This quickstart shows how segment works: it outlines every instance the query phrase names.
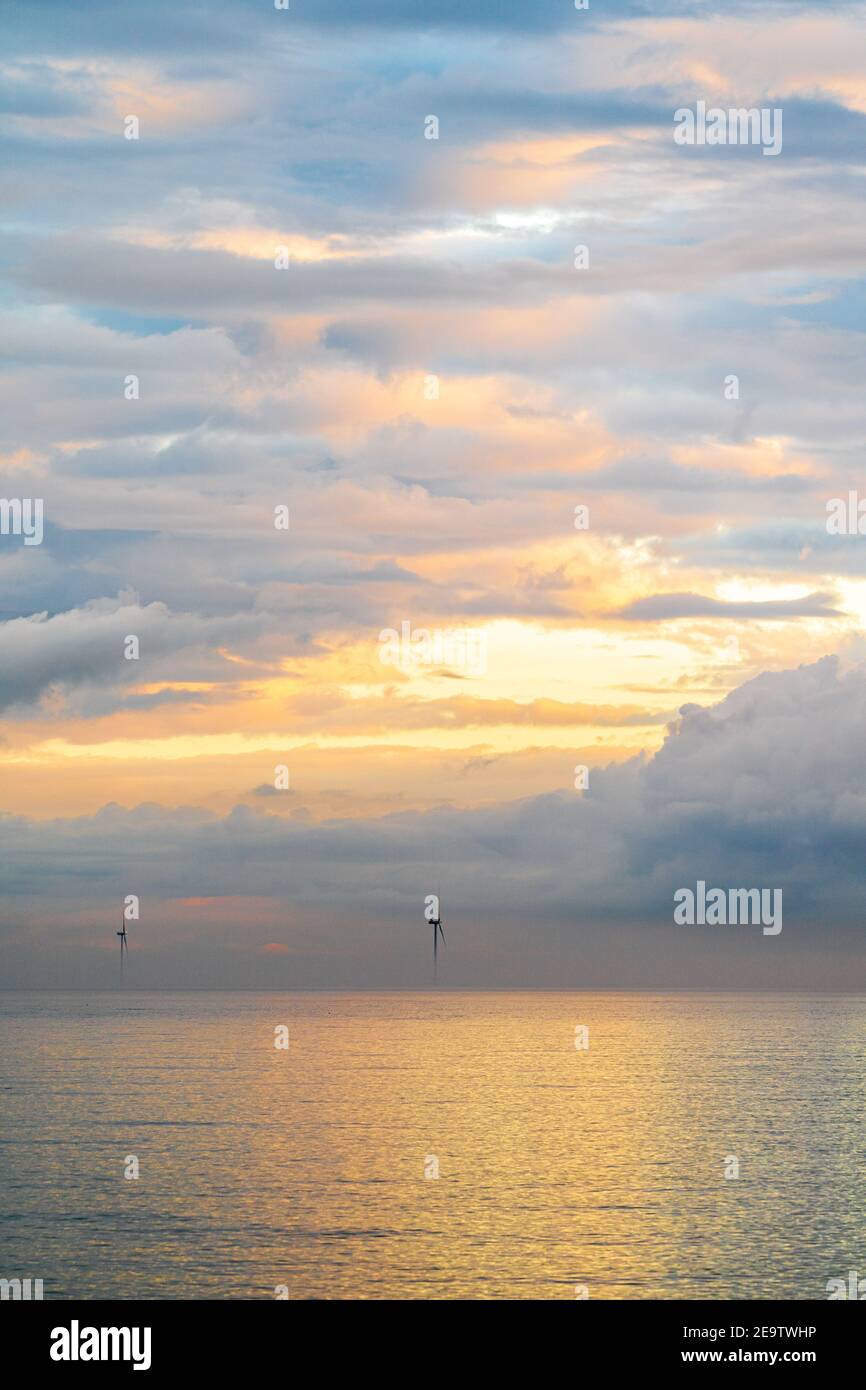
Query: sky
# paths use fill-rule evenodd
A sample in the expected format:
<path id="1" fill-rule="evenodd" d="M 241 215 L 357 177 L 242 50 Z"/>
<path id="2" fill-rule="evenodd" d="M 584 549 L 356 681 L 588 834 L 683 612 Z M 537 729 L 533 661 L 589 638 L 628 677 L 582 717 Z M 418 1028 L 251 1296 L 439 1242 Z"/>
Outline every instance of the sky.
<path id="1" fill-rule="evenodd" d="M 0 75 L 0 497 L 42 503 L 41 543 L 6 525 L 0 544 L 0 981 L 14 988 L 117 988 L 119 916 L 130 898 L 128 986 L 144 988 L 427 988 L 432 981 L 427 895 L 439 895 L 447 940 L 439 961 L 444 986 L 837 990 L 866 987 L 866 757 L 866 536 L 828 531 L 828 502 L 864 493 L 866 29 L 862 4 L 739 3 L 518 0 L 291 0 L 287 11 L 253 0 L 6 4 Z M 698 885 L 782 890 L 785 926 L 675 924 L 674 893 Z M 782 112 L 783 148 L 675 142 L 675 112 L 698 105 Z"/>

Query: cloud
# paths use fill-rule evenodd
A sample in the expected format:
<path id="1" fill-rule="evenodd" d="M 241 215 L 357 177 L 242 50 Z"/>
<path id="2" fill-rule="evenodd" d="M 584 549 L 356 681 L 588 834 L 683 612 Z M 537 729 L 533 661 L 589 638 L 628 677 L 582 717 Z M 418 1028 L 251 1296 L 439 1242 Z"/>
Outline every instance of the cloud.
<path id="1" fill-rule="evenodd" d="M 523 0 L 440 0 L 423 12 L 410 0 L 295 0 L 288 11 L 278 12 L 253 0 L 209 0 L 204 18 L 198 8 L 180 9 L 169 0 L 152 0 L 145 15 L 132 15 L 109 0 L 89 0 L 88 5 L 71 13 L 63 0 L 45 0 L 36 16 L 24 6 L 14 8 L 8 19 L 7 46 L 10 53 L 29 52 L 35 44 L 46 52 L 161 53 L 181 64 L 192 50 L 202 54 L 231 57 L 282 47 L 302 32 L 317 29 L 351 35 L 359 31 L 404 30 L 417 38 L 433 32 L 474 30 L 522 34 L 563 31 L 573 35 L 576 26 L 593 27 L 597 18 L 592 10 L 577 15 L 571 5 L 526 5 Z M 606 20 L 653 14 L 685 13 L 692 8 L 693 0 L 607 0 L 604 10 Z"/>
<path id="2" fill-rule="evenodd" d="M 340 708 L 331 708 L 327 711 L 310 709 L 308 698 L 303 696 L 290 703 L 290 707 L 320 720 L 331 731 L 350 730 L 368 733 L 402 729 L 432 730 L 524 725 L 540 731 L 546 728 L 575 728 L 589 726 L 600 728 L 644 728 L 667 723 L 670 715 L 650 712 L 645 707 L 590 704 L 546 699 L 523 702 L 505 699 L 488 699 L 456 696 L 448 699 L 420 699 L 390 696 L 383 700 L 348 701 Z M 453 677 L 455 673 L 445 670 L 435 672 L 442 677 Z"/>
<path id="3" fill-rule="evenodd" d="M 141 606 L 134 597 L 121 595 L 114 600 L 95 599 L 84 607 L 50 616 L 45 612 L 0 623 L 0 710 L 36 702 L 52 693 L 64 695 L 81 687 L 93 687 L 97 707 L 101 706 L 105 685 L 115 689 L 163 674 L 180 679 L 193 661 L 199 672 L 206 663 L 205 653 L 215 647 L 216 625 L 186 614 L 171 614 L 162 602 Z M 226 624 L 219 629 L 224 639 L 241 635 L 241 624 Z M 131 636 L 138 641 L 138 655 L 132 659 L 125 656 Z M 217 669 L 225 666 L 217 659 Z"/>
<path id="4" fill-rule="evenodd" d="M 352 302 L 411 304 L 445 299 L 454 302 L 472 300 L 494 304 L 507 300 L 528 302 L 573 285 L 572 272 L 528 262 L 511 266 L 468 267 L 459 263 L 431 265 L 403 256 L 360 258 L 350 261 L 300 262 L 284 270 L 276 269 L 273 259 L 243 257 L 220 251 L 173 249 L 125 245 L 115 241 L 81 237 L 66 240 L 61 257 L 48 245 L 38 248 L 31 245 L 19 269 L 10 273 L 22 289 L 32 290 L 46 299 L 101 308 L 112 307 L 200 319 L 217 315 L 250 318 L 257 312 L 269 315 L 333 310 Z"/>
<path id="5" fill-rule="evenodd" d="M 833 595 L 817 592 L 800 598 L 781 600 L 768 600 L 726 601 L 692 593 L 657 594 L 638 599 L 610 616 L 633 621 L 659 621 L 683 618 L 708 618 L 783 620 L 802 617 L 841 617 L 841 610 L 832 607 Z"/>
<path id="6" fill-rule="evenodd" d="M 657 492 L 711 494 L 724 493 L 800 493 L 814 488 L 814 480 L 802 474 L 751 474 L 741 470 L 686 467 L 666 459 L 625 459 L 581 477 L 581 489 L 636 491 L 643 495 Z"/>
<path id="7" fill-rule="evenodd" d="M 657 755 L 592 771 L 589 792 L 546 795 L 482 810 L 395 814 L 371 821 L 311 823 L 238 808 L 224 819 L 189 809 L 107 807 L 93 818 L 38 823 L 12 817 L 0 819 L 0 885 L 7 922 L 17 918 L 16 904 L 36 900 L 46 922 L 62 904 L 88 925 L 62 931 L 56 948 L 67 965 L 79 948 L 91 961 L 110 903 L 132 890 L 143 894 L 142 923 L 136 934 L 139 979 L 178 984 L 162 972 L 181 962 L 181 983 L 191 977 L 186 945 L 209 943 L 207 910 L 190 926 L 175 900 L 236 898 L 212 945 L 224 985 L 250 981 L 250 955 L 284 923 L 287 944 L 306 941 L 314 963 L 284 978 L 296 984 L 338 981 L 364 960 L 364 978 L 385 984 L 416 983 L 425 977 L 421 928 L 424 896 L 434 883 L 446 906 L 453 983 L 648 984 L 862 987 L 866 982 L 861 903 L 866 882 L 866 803 L 859 752 L 866 715 L 866 668 L 824 659 L 812 665 L 757 677 L 711 708 L 684 707 Z M 672 925 L 673 893 L 699 879 L 723 887 L 779 887 L 784 893 L 784 932 L 773 941 L 751 928 L 682 928 Z M 23 928 L 8 929 L 18 967 L 29 980 L 51 977 L 50 967 L 37 965 Z M 253 932 L 245 919 L 244 892 L 271 907 Z M 316 955 L 312 922 L 321 924 L 321 955 Z"/>

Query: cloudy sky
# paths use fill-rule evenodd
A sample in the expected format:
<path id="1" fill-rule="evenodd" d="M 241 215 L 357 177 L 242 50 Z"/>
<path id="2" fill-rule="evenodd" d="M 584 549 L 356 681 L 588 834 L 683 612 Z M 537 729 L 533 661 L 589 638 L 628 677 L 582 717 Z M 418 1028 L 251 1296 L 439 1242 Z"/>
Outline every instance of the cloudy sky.
<path id="1" fill-rule="evenodd" d="M 140 897 L 129 974 L 143 987 L 423 987 L 431 982 L 424 895 L 440 892 L 448 939 L 441 978 L 454 986 L 866 988 L 866 666 L 866 536 L 828 534 L 827 501 L 864 494 L 866 30 L 863 5 L 595 0 L 582 12 L 567 0 L 294 0 L 282 11 L 261 0 L 88 0 L 6 5 L 0 81 L 0 497 L 44 500 L 43 543 L 0 535 L 0 946 L 5 984 L 73 988 L 117 982 L 116 929 L 124 896 Z M 696 883 L 784 889 L 784 930 L 674 926 L 673 894 Z M 782 110 L 783 151 L 674 143 L 674 111 L 697 104 Z M 386 629 L 416 638 L 383 662 Z"/>

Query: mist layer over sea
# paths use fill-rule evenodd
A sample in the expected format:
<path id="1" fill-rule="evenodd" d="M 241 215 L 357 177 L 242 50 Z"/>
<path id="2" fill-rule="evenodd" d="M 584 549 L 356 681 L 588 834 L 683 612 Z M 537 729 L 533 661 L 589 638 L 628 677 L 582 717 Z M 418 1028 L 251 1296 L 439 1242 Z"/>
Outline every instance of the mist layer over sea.
<path id="1" fill-rule="evenodd" d="M 827 1280 L 866 1270 L 865 999 L 859 996 L 518 993 L 146 994 L 0 994 L 0 1277 L 43 1278 L 46 1298 L 170 1299 L 273 1298 L 281 1285 L 291 1298 L 574 1299 L 584 1285 L 590 1298 L 825 1298 Z M 281 1026 L 288 1029 L 288 1049 L 274 1047 Z"/>

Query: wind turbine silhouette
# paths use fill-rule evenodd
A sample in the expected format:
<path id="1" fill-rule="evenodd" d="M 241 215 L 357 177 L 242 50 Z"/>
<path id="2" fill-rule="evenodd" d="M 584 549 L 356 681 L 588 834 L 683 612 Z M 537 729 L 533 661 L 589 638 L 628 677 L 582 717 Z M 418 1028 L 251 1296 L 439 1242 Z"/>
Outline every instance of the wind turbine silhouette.
<path id="1" fill-rule="evenodd" d="M 120 955 L 121 973 L 123 968 L 124 951 L 128 955 L 128 944 L 125 921 L 125 918 L 122 917 L 122 926 L 120 931 L 116 933 L 120 940 Z"/>

